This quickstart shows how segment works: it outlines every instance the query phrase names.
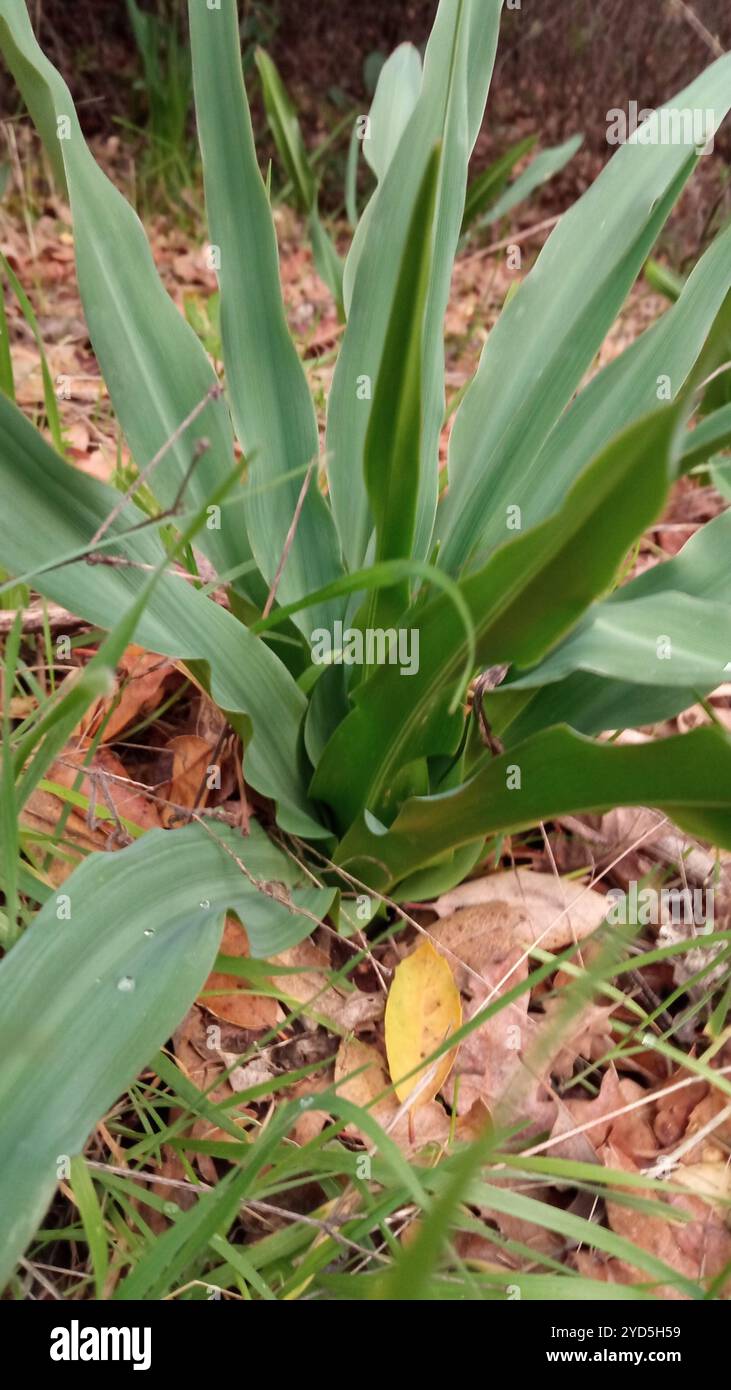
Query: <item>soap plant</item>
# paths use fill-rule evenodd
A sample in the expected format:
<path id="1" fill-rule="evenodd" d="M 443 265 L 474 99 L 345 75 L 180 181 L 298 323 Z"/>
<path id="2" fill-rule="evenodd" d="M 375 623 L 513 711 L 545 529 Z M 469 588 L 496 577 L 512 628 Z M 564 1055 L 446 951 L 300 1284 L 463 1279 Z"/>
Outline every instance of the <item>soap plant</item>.
<path id="1" fill-rule="evenodd" d="M 166 1039 L 197 994 L 216 956 L 226 909 L 244 919 L 254 955 L 267 956 L 308 935 L 326 912 L 345 933 L 353 928 L 352 897 L 373 916 L 389 902 L 426 900 L 460 882 L 496 839 L 558 815 L 640 803 L 661 808 L 692 833 L 731 846 L 731 743 L 719 728 L 629 746 L 599 736 L 672 716 L 723 681 L 731 652 L 727 511 L 701 529 L 677 557 L 620 586 L 629 552 L 662 511 L 675 480 L 719 454 L 731 439 L 731 407 L 710 408 L 705 382 L 728 359 L 731 229 L 716 238 L 661 319 L 585 384 L 600 347 L 701 154 L 692 143 L 662 143 L 658 116 L 622 146 L 560 224 L 503 309 L 453 421 L 446 478 L 440 478 L 437 453 L 445 410 L 443 321 L 463 220 L 468 163 L 483 117 L 498 34 L 501 0 L 441 0 L 422 68 L 413 50 L 399 50 L 381 72 L 367 137 L 377 185 L 358 225 L 343 272 L 344 331 L 329 400 L 324 448 L 300 357 L 286 327 L 269 196 L 258 166 L 242 73 L 236 0 L 189 0 L 190 45 L 211 259 L 218 272 L 224 379 L 219 383 L 202 345 L 162 288 L 142 226 L 86 148 L 67 86 L 37 45 L 23 0 L 0 0 L 0 44 L 72 207 L 78 280 L 92 344 L 143 487 L 123 494 L 73 469 L 5 396 L 0 396 L 0 562 L 11 586 L 25 584 L 108 633 L 81 676 L 63 683 L 42 718 L 13 730 L 5 707 L 3 886 L 8 954 L 0 970 L 3 1080 L 1 1271 L 6 1278 L 40 1221 L 57 1179 L 57 1156 L 79 1153 L 93 1124 Z M 243 741 L 245 781 L 272 809 L 248 834 L 198 818 L 181 829 L 144 833 L 123 851 L 89 855 L 56 895 L 25 862 L 17 825 L 23 806 L 132 641 L 177 660 L 210 695 Z M 710 112 L 708 137 L 724 118 L 731 94 L 731 56 L 712 64 L 672 104 Z M 6 643 L 6 691 L 19 670 L 22 617 Z M 29 931 L 19 932 L 28 903 L 43 904 Z M 419 662 L 390 660 L 402 637 Z M 209 596 L 225 586 L 228 608 Z"/>

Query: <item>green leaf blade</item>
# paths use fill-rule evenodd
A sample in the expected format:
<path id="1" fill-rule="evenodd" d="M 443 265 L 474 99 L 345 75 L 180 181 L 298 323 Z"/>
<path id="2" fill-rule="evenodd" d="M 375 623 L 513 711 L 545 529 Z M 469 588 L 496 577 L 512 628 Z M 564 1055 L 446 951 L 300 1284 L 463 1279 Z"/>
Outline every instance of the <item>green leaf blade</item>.
<path id="1" fill-rule="evenodd" d="M 63 897 L 50 899 L 28 932 L 0 965 L 0 1040 L 4 1061 L 0 1090 L 4 1119 L 0 1141 L 0 1285 L 4 1284 L 40 1221 L 56 1184 L 58 1158 L 79 1153 L 93 1125 L 166 1040 L 200 990 L 217 956 L 224 911 L 234 909 L 246 924 L 254 954 L 275 953 L 310 933 L 315 919 L 329 909 L 334 893 L 302 886 L 292 890 L 294 911 L 256 888 L 235 860 L 241 860 L 255 881 L 297 883 L 290 861 L 278 852 L 255 822 L 247 839 L 218 826 L 211 835 L 198 824 L 173 832 L 151 831 L 127 850 L 91 855 L 63 885 Z"/>
<path id="2" fill-rule="evenodd" d="M 197 121 L 203 159 L 207 207 L 211 237 L 220 254 L 221 325 L 224 357 L 235 427 L 243 449 L 256 455 L 251 467 L 251 482 L 280 481 L 276 491 L 262 491 L 247 504 L 247 527 L 252 551 L 267 582 L 272 585 L 285 552 L 307 469 L 319 459 L 319 443 L 316 418 L 305 375 L 287 327 L 279 279 L 278 251 L 269 202 L 258 166 L 239 52 L 236 0 L 224 0 L 216 10 L 191 0 L 189 11 Z M 280 578 L 278 595 L 285 604 L 323 587 L 342 573 L 337 537 L 330 513 L 315 476 L 308 488 Z M 300 621 L 307 635 L 312 627 L 329 624 L 338 611 L 307 612 Z"/>

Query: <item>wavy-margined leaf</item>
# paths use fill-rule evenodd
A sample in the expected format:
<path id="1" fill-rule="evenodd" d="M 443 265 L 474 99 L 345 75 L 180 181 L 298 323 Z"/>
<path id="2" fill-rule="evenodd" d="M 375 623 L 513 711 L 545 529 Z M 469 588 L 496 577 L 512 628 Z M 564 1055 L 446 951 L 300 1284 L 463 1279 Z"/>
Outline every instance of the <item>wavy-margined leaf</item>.
<path id="1" fill-rule="evenodd" d="M 0 479 L 3 495 L 13 498 L 13 506 L 0 509 L 0 563 L 14 575 L 43 570 L 32 581 L 41 593 L 102 627 L 113 627 L 132 599 L 143 588 L 150 568 L 157 566 L 163 553 L 150 528 L 129 532 L 145 521 L 144 515 L 130 502 L 108 532 L 115 542 L 110 552 L 128 563 L 90 566 L 84 561 L 63 563 L 88 547 L 91 537 L 119 499 L 119 493 L 64 463 L 10 401 L 0 395 Z M 136 640 L 153 651 L 201 665 L 201 677 L 207 681 L 212 695 L 242 735 L 251 736 L 246 753 L 247 776 L 252 786 L 279 803 L 280 824 L 300 834 L 325 834 L 308 799 L 299 746 L 300 729 L 306 706 L 306 700 L 278 658 L 227 611 L 201 595 L 183 576 L 163 575 L 138 624 Z"/>
<path id="2" fill-rule="evenodd" d="M 590 610 L 580 627 L 542 663 L 521 680 L 519 689 L 510 683 L 488 696 L 487 709 L 491 723 L 506 743 L 511 745 L 554 723 L 568 723 L 582 733 L 651 724 L 674 716 L 727 678 L 723 669 L 731 658 L 731 643 L 728 639 L 728 615 L 731 602 L 731 576 L 728 559 L 731 548 L 731 508 L 698 530 L 676 557 L 650 569 L 618 590 L 610 599 Z M 682 666 L 692 676 L 687 686 L 675 683 L 673 658 L 657 660 L 657 651 L 668 652 L 665 644 L 652 646 L 652 632 L 645 653 L 637 654 L 628 679 L 619 679 L 619 670 L 610 663 L 607 678 L 579 669 L 555 684 L 547 684 L 546 668 L 555 670 L 567 649 L 581 658 L 582 642 L 590 641 L 593 622 L 602 624 L 605 613 L 613 625 L 624 623 L 625 609 L 630 630 L 626 641 L 631 641 L 632 614 L 638 604 L 655 615 L 656 637 L 670 637 L 672 643 L 689 643 Z M 643 684 L 640 677 L 654 651 L 660 672 L 652 668 L 659 681 Z M 686 614 L 691 622 L 685 639 L 678 629 Z M 618 663 L 626 661 L 626 642 L 624 652 L 612 648 Z M 711 658 L 710 668 L 700 659 L 703 653 Z M 693 615 L 699 620 L 694 628 Z"/>
<path id="3" fill-rule="evenodd" d="M 236 0 L 224 0 L 213 10 L 201 0 L 190 0 L 189 10 L 197 122 L 202 154 L 211 240 L 218 249 L 223 350 L 235 427 L 243 449 L 256 455 L 250 471 L 253 483 L 286 478 L 275 492 L 262 492 L 247 505 L 247 525 L 251 547 L 263 575 L 270 584 L 277 573 L 302 486 L 302 475 L 288 476 L 318 459 L 319 443 L 315 414 L 304 371 L 287 328 L 279 279 L 277 244 L 268 199 L 257 161 L 239 51 Z M 283 602 L 293 601 L 335 579 L 342 571 L 335 528 L 329 510 L 313 477 L 291 544 L 277 594 Z M 305 613 L 304 630 L 332 622 L 333 610 Z"/>
<path id="4" fill-rule="evenodd" d="M 503 312 L 488 339 L 477 374 L 459 408 L 450 442 L 448 491 L 436 526 L 442 541 L 440 563 L 453 572 L 464 566 L 476 550 L 480 556 L 504 539 L 506 506 L 530 507 L 535 485 L 533 462 L 592 361 L 699 156 L 692 140 L 661 144 L 661 113 L 656 112 L 643 127 L 642 144 L 635 136 L 618 151 L 589 190 L 563 217 L 549 238 L 534 267 Z M 673 107 L 712 110 L 715 129 L 731 105 L 731 54 L 719 59 L 674 100 Z M 604 440 L 599 434 L 583 456 L 584 462 Z"/>
<path id="5" fill-rule="evenodd" d="M 92 855 L 64 882 L 62 898 L 52 898 L 0 966 L 0 1045 L 3 1057 L 0 1097 L 3 1117 L 0 1150 L 0 1286 L 4 1285 L 41 1219 L 56 1185 L 59 1156 L 78 1153 L 96 1122 L 166 1040 L 200 990 L 216 958 L 225 910 L 234 910 L 245 923 L 254 954 L 274 954 L 306 936 L 332 903 L 334 893 L 302 885 L 292 861 L 278 851 L 254 822 L 247 839 L 227 828 L 194 825 L 175 832 L 151 831 L 127 850 Z M 256 886 L 236 862 L 237 857 L 257 882 L 287 884 L 291 889 L 292 910 Z"/>
<path id="6" fill-rule="evenodd" d="M 649 805 L 666 812 L 675 823 L 721 847 L 731 848 L 731 739 L 718 729 L 700 729 L 686 735 L 635 746 L 600 745 L 562 726 L 543 731 L 497 758 L 486 758 L 474 776 L 460 788 L 440 795 L 409 799 L 389 829 L 378 828 L 371 817 L 362 817 L 340 844 L 336 858 L 350 873 L 384 893 L 449 849 L 473 843 L 478 836 L 497 832 L 514 833 L 565 813 L 600 812 L 620 806 Z"/>
<path id="7" fill-rule="evenodd" d="M 368 385 L 376 382 L 383 355 L 389 315 L 416 198 L 434 145 L 443 142 L 443 157 L 434 222 L 434 261 L 426 314 L 422 445 L 415 553 L 421 559 L 429 552 L 437 494 L 439 436 L 444 410 L 444 361 L 442 324 L 449 293 L 453 260 L 461 226 L 469 157 L 481 124 L 495 52 L 501 0 L 442 0 L 425 55 L 423 76 L 416 104 L 357 233 L 359 251 L 347 326 L 330 396 L 328 427 L 329 472 L 333 505 L 348 568 L 358 568 L 363 562 L 373 526 L 363 475 L 363 455 L 370 411 Z"/>
<path id="8" fill-rule="evenodd" d="M 460 581 L 460 589 L 473 618 L 479 661 L 486 666 L 501 663 L 529 664 L 528 652 L 545 653 L 562 633 L 570 629 L 591 602 L 608 587 L 631 544 L 660 511 L 671 482 L 670 448 L 677 421 L 677 406 L 639 421 L 610 444 L 574 484 L 562 508 L 551 518 L 497 551 L 480 571 Z M 332 737 L 313 778 L 313 794 L 333 807 L 344 828 L 365 808 L 385 820 L 393 813 L 399 769 L 422 757 L 453 753 L 459 739 L 462 717 L 448 713 L 452 689 L 465 660 L 464 635 L 455 627 L 450 604 L 439 596 L 422 609 L 405 615 L 400 622 L 419 627 L 420 665 L 414 677 L 402 677 L 395 667 L 382 667 L 356 693 L 356 707 Z M 602 521 L 611 514 L 611 527 Z"/>
<path id="9" fill-rule="evenodd" d="M 147 465 L 218 382 L 201 344 L 161 285 L 142 225 L 133 210 L 95 162 L 84 141 L 69 90 L 35 41 L 24 0 L 0 0 L 0 47 L 33 116 L 51 158 L 67 185 L 72 211 L 78 280 L 90 337 L 122 429 L 139 467 Z M 229 473 L 233 460 L 233 437 L 225 401 L 212 398 L 189 427 L 173 440 L 150 478 L 150 486 L 163 506 L 171 505 L 189 468 L 198 442 L 208 441 L 189 479 L 188 494 L 198 506 Z M 220 572 L 231 569 L 251 555 L 240 526 L 227 517 L 219 529 L 205 529 L 198 543 Z"/>

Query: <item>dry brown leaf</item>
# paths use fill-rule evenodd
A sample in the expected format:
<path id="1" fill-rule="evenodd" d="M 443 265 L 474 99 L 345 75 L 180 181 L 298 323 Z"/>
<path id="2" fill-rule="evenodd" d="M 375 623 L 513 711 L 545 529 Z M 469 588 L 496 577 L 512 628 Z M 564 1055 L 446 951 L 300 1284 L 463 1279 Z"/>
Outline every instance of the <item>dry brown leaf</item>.
<path id="1" fill-rule="evenodd" d="M 314 1028 L 318 1026 L 316 1018 L 331 1019 L 340 1010 L 343 1000 L 342 995 L 329 984 L 330 961 L 326 953 L 311 940 L 305 940 L 273 957 L 273 963 L 297 972 L 274 976 L 278 988 L 287 999 L 305 1007 L 300 1017 L 307 1027 Z"/>
<path id="2" fill-rule="evenodd" d="M 220 1046 L 221 1028 L 208 1014 L 204 1008 L 194 1004 L 174 1034 L 174 1050 L 183 1074 L 213 1102 L 232 1097 L 232 1086 L 222 1075 L 224 1069 L 221 1058 Z"/>
<path id="3" fill-rule="evenodd" d="M 206 741 L 193 734 L 183 734 L 169 740 L 165 750 L 166 755 L 171 757 L 172 764 L 170 781 L 161 793 L 172 805 L 163 808 L 162 820 L 167 827 L 173 824 L 181 817 L 178 808 L 182 807 L 190 810 L 206 806 L 208 799 L 207 775 L 213 750 Z"/>
<path id="4" fill-rule="evenodd" d="M 659 1095 L 653 1125 L 659 1149 L 669 1148 L 679 1142 L 686 1133 L 689 1117 L 708 1093 L 708 1084 L 702 1080 L 670 1095 Z M 681 1069 L 672 1077 L 673 1083 L 689 1074 Z"/>
<path id="5" fill-rule="evenodd" d="M 203 1009 L 193 1005 L 174 1035 L 174 1049 L 177 1061 L 184 1075 L 214 1104 L 230 1100 L 235 1091 L 224 1075 L 225 1066 L 221 1053 L 215 1045 L 218 1039 L 211 1029 L 211 1020 Z M 222 1142 L 233 1142 L 233 1136 L 204 1117 L 197 1117 L 189 1129 L 190 1137 Z M 214 1160 L 207 1154 L 190 1154 L 205 1179 L 214 1184 L 219 1180 Z M 228 1110 L 229 1116 L 236 1122 L 245 1118 L 248 1112 L 242 1108 Z"/>
<path id="6" fill-rule="evenodd" d="M 397 1107 L 392 1093 L 388 1095 L 391 1085 L 384 1059 L 374 1045 L 351 1038 L 342 1041 L 335 1060 L 334 1079 L 340 1095 L 362 1108 L 370 1108 L 372 1115 L 382 1123 L 395 1113 Z M 347 1132 L 354 1131 L 351 1125 Z"/>
<path id="7" fill-rule="evenodd" d="M 460 1141 L 471 1142 L 482 1136 L 487 1126 L 492 1126 L 492 1119 L 491 1112 L 482 1099 L 477 1099 L 465 1114 L 461 1115 L 457 1120 L 456 1133 Z"/>
<path id="8" fill-rule="evenodd" d="M 596 828 L 589 832 L 593 852 L 604 862 L 611 862 L 613 878 L 625 889 L 630 882 L 640 882 L 658 865 L 679 871 L 681 864 L 683 881 L 693 885 L 703 885 L 713 882 L 720 863 L 722 883 L 716 897 L 727 896 L 730 891 L 728 880 L 731 876 L 731 856 L 725 852 L 710 851 L 691 838 L 682 830 L 657 812 L 640 807 L 614 809 L 597 819 Z"/>
<path id="9" fill-rule="evenodd" d="M 371 1114 L 405 1153 L 411 1155 L 430 1143 L 445 1144 L 449 1138 L 450 1120 L 443 1108 L 433 1100 L 422 1106 L 417 1106 L 394 1123 L 400 1107 L 392 1091 L 390 1095 L 382 1095 L 392 1087 L 383 1057 L 375 1046 L 353 1039 L 346 1039 L 341 1045 L 335 1060 L 335 1082 L 340 1094 L 363 1108 L 369 1108 Z M 346 1133 L 370 1145 L 372 1139 L 353 1124 L 348 1124 L 345 1129 Z"/>
<path id="10" fill-rule="evenodd" d="M 162 701 L 167 690 L 181 678 L 173 663 L 169 659 L 146 651 L 139 646 L 131 645 L 125 650 L 117 669 L 117 689 L 111 694 L 96 701 L 80 725 L 79 732 L 84 738 L 91 739 L 98 731 L 105 717 L 109 716 L 102 735 L 102 743 L 114 741 L 122 731 L 154 711 Z"/>
<path id="11" fill-rule="evenodd" d="M 598 1005 L 590 1001 L 571 1017 L 567 1017 L 565 1003 L 560 993 L 560 982 L 557 978 L 556 987 L 559 992 L 553 997 L 546 1000 L 544 1006 L 546 1046 L 546 1059 L 550 1058 L 551 1071 L 562 1080 L 569 1079 L 574 1074 L 577 1058 L 593 1061 L 602 1058 L 612 1046 L 611 1025 L 610 1021 L 617 1004 Z M 561 1036 L 549 1039 L 554 1019 Z"/>
<path id="12" fill-rule="evenodd" d="M 214 971 L 209 975 L 198 1001 L 216 1017 L 243 1029 L 270 1030 L 283 1020 L 284 1014 L 277 1000 L 269 996 L 251 993 L 250 988 L 245 981 L 236 976 Z M 244 959 L 250 955 L 248 938 L 244 928 L 234 917 L 227 917 L 220 949 L 220 954 Z M 231 993 L 211 995 L 207 992 L 229 988 Z"/>
<path id="13" fill-rule="evenodd" d="M 263 1085 L 269 1085 L 279 1074 L 277 1069 L 271 1060 L 265 1056 L 254 1057 L 238 1066 L 239 1054 L 221 1050 L 218 1054 L 228 1072 L 228 1081 L 234 1093 L 242 1093 Z"/>
<path id="14" fill-rule="evenodd" d="M 492 901 L 461 909 L 428 928 L 429 934 L 449 961 L 463 996 L 465 1021 L 473 1019 L 485 1005 L 513 988 L 526 979 L 529 968 L 524 949 L 532 931 L 526 915 L 514 904 Z M 525 1100 L 524 1114 L 530 1114 L 539 1127 L 551 1126 L 553 1107 L 537 1099 L 535 1079 L 524 1071 L 523 1054 L 536 1037 L 538 1025 L 528 1013 L 529 997 L 527 991 L 486 1020 L 464 1039 L 459 1047 L 453 1074 L 445 1088 L 445 1096 L 463 1116 L 479 1101 L 492 1110 L 508 1091 L 522 1094 Z"/>
<path id="15" fill-rule="evenodd" d="M 458 909 L 498 901 L 509 905 L 521 913 L 527 925 L 522 930 L 523 945 L 538 942 L 544 950 L 559 951 L 575 940 L 582 940 L 595 931 L 604 919 L 607 909 L 606 899 L 602 894 L 577 882 L 526 869 L 515 869 L 501 872 L 467 882 L 440 897 L 432 906 L 440 917 L 447 917 Z"/>
<path id="16" fill-rule="evenodd" d="M 657 1142 L 652 1122 L 652 1106 L 644 1105 L 639 1109 L 630 1111 L 613 1122 L 609 1134 L 609 1142 L 640 1166 L 645 1166 L 653 1162 L 658 1155 Z M 648 1093 L 627 1079 L 623 1084 L 625 1100 L 637 1099 Z"/>
<path id="17" fill-rule="evenodd" d="M 612 1230 L 662 1261 L 680 1275 L 709 1284 L 731 1263 L 731 1236 L 713 1206 L 689 1192 L 664 1198 L 644 1195 L 657 1209 L 657 1215 L 606 1199 L 607 1217 Z M 602 1147 L 600 1155 L 607 1167 L 633 1173 L 640 1170 L 625 1153 L 608 1142 Z M 655 1292 L 656 1298 L 685 1299 L 686 1295 L 671 1284 Z M 647 1282 L 647 1272 L 627 1264 L 628 1283 Z M 668 1221 L 668 1207 L 673 1207 L 691 1217 L 684 1223 Z"/>
<path id="18" fill-rule="evenodd" d="M 130 837 L 120 823 L 125 820 L 143 829 L 159 828 L 160 820 L 154 803 L 137 789 L 110 778 L 127 778 L 126 769 L 110 748 L 100 747 L 84 774 L 78 790 L 90 803 L 89 814 L 72 807 L 67 817 L 64 830 L 63 857 L 55 856 L 48 871 L 50 882 L 56 887 L 65 880 L 86 852 L 119 848 L 129 843 Z M 20 819 L 25 831 L 54 835 L 62 815 L 69 805 L 51 792 L 37 787 L 25 804 Z M 84 750 L 70 749 L 48 769 L 45 780 L 72 789 L 86 755 Z M 95 819 L 94 810 L 109 813 L 113 809 L 119 820 Z M 38 851 L 42 859 L 48 851 L 48 846 L 41 844 Z"/>
<path id="19" fill-rule="evenodd" d="M 465 907 L 429 926 L 426 931 L 449 962 L 459 988 L 471 998 L 493 989 L 523 953 L 530 936 L 530 926 L 526 914 L 514 904 L 501 901 L 491 901 L 479 905 Z M 519 972 L 512 975 L 512 984 L 516 983 L 527 974 L 527 962 L 523 962 Z"/>
<path id="20" fill-rule="evenodd" d="M 681 943 L 698 942 L 684 952 L 672 958 L 671 965 L 673 984 L 684 989 L 689 1000 L 704 1000 L 708 988 L 717 987 L 727 978 L 728 972 L 725 943 L 719 942 L 703 945 L 703 936 L 693 923 L 674 923 L 666 921 L 661 924 L 657 936 L 657 944 L 660 949 Z M 704 971 L 703 978 L 693 983 L 694 976 Z M 708 923 L 717 931 L 720 924 Z"/>
<path id="21" fill-rule="evenodd" d="M 605 1283 L 626 1285 L 635 1282 L 632 1278 L 632 1271 L 619 1260 L 601 1253 L 578 1249 L 573 1254 L 573 1261 L 579 1274 L 585 1278 Z"/>
<path id="22" fill-rule="evenodd" d="M 619 1076 L 612 1067 L 603 1076 L 599 1094 L 591 1100 L 569 1099 L 563 1102 L 552 1132 L 552 1137 L 576 1127 L 592 1124 L 582 1134 L 573 1136 L 552 1150 L 557 1156 L 579 1160 L 596 1161 L 596 1151 L 608 1141 L 631 1159 L 644 1163 L 657 1157 L 657 1144 L 650 1122 L 651 1106 L 644 1106 L 616 1118 L 606 1118 L 624 1106 L 628 1106 L 647 1096 L 646 1090 L 631 1079 Z M 589 1147 L 593 1152 L 593 1158 L 589 1157 Z"/>
<path id="23" fill-rule="evenodd" d="M 727 1117 L 715 1125 L 712 1131 L 685 1153 L 684 1161 L 690 1164 L 712 1160 L 726 1161 L 731 1150 L 731 1118 Z M 714 1088 L 700 1100 L 691 1111 L 683 1137 L 687 1139 L 699 1133 L 725 1111 L 729 1103 L 728 1096 Z"/>
<path id="24" fill-rule="evenodd" d="M 383 996 L 367 994 L 359 990 L 341 991 L 329 984 L 330 962 L 326 953 L 311 940 L 306 940 L 272 958 L 272 963 L 293 969 L 298 973 L 274 976 L 274 980 L 282 995 L 306 1007 L 299 1016 L 306 1026 L 315 1029 L 320 1019 L 339 1033 L 353 1031 L 382 1016 L 384 1005 Z"/>
<path id="25" fill-rule="evenodd" d="M 615 1069 L 611 1068 L 603 1074 L 599 1095 L 591 1099 L 568 1099 L 561 1102 L 551 1133 L 551 1139 L 586 1124 L 591 1124 L 591 1128 L 578 1135 L 573 1135 L 551 1149 L 551 1153 L 557 1157 L 584 1162 L 597 1162 L 597 1149 L 606 1141 L 611 1124 L 606 1115 L 620 1107 L 625 1101 L 621 1083 Z"/>
<path id="26" fill-rule="evenodd" d="M 483 1210 L 483 1216 L 494 1222 L 500 1232 L 507 1240 L 521 1243 L 535 1253 L 557 1259 L 564 1249 L 564 1239 L 555 1232 L 519 1217 L 488 1208 Z M 463 1259 L 483 1267 L 495 1264 L 498 1251 L 505 1264 L 514 1269 L 522 1268 L 530 1262 L 530 1257 L 504 1250 L 477 1233 L 461 1232 L 457 1238 L 456 1249 Z M 499 1182 L 493 1181 L 493 1185 L 512 1191 L 520 1191 L 524 1186 L 519 1181 Z"/>
<path id="27" fill-rule="evenodd" d="M 330 1111 L 317 1108 L 317 1095 L 330 1088 L 331 1083 L 329 1077 L 321 1074 L 317 1077 L 304 1077 L 291 1089 L 290 1094 L 293 1099 L 299 1099 L 305 1108 L 295 1121 L 290 1136 L 296 1144 L 306 1145 L 319 1135 L 330 1117 Z"/>
<path id="28" fill-rule="evenodd" d="M 685 1187 L 714 1206 L 722 1219 L 728 1218 L 731 1195 L 731 1168 L 727 1160 L 690 1164 L 682 1164 L 672 1171 L 671 1180 Z"/>

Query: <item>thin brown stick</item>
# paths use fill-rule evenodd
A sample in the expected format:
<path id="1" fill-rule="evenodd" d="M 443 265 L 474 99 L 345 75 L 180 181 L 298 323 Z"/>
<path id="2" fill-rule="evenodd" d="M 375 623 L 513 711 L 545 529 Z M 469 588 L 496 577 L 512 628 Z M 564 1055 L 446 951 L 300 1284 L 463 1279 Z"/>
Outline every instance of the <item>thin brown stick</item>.
<path id="1" fill-rule="evenodd" d="M 683 1141 L 672 1153 L 660 1156 L 654 1164 L 644 1170 L 647 1176 L 654 1177 L 668 1177 L 671 1171 L 679 1164 L 680 1160 L 694 1148 L 711 1135 L 731 1118 L 731 1103 L 713 1117 L 698 1130 L 687 1136 Z"/>
<path id="2" fill-rule="evenodd" d="M 152 787 L 140 781 L 105 770 L 104 775 L 107 781 L 137 790 L 149 800 L 157 805 L 169 809 L 182 818 L 188 817 L 190 809 L 157 794 L 152 788 L 166 785 L 171 779 L 167 778 Z M 237 824 L 236 816 L 219 808 L 200 808 L 195 812 L 196 818 L 204 817 L 232 828 Z M 74 762 L 59 754 L 56 761 L 77 771 L 82 770 L 86 773 L 89 769 L 81 768 Z"/>
<path id="3" fill-rule="evenodd" d="M 464 266 L 513 245 L 530 239 L 541 232 L 553 228 L 560 220 L 562 214 L 558 214 L 536 224 L 522 232 L 510 236 L 504 239 L 489 245 L 471 254 L 458 262 L 459 266 Z"/>
<path id="4" fill-rule="evenodd" d="M 95 533 L 90 542 L 90 549 L 94 547 L 119 517 L 127 504 L 134 496 L 138 489 L 146 482 L 162 459 L 178 442 L 187 429 L 203 412 L 211 402 L 219 398 L 223 392 L 223 387 L 220 382 L 216 382 L 163 443 L 152 458 L 138 474 L 137 478 L 133 481 Z"/>
<path id="5" fill-rule="evenodd" d="M 285 541 L 284 546 L 273 582 L 269 591 L 262 615 L 263 619 L 267 618 L 271 612 L 284 568 L 291 549 L 315 465 L 314 459 L 309 465 L 301 487 L 294 513 Z"/>
<path id="6" fill-rule="evenodd" d="M 192 819 L 197 823 L 201 824 L 206 833 L 218 844 L 235 863 L 240 870 L 255 889 L 264 895 L 278 902 L 294 915 L 300 915 L 311 921 L 316 927 L 320 927 L 320 918 L 304 908 L 299 906 L 295 903 L 284 884 L 257 879 L 233 850 L 218 836 L 214 833 L 209 824 L 202 820 L 199 810 L 192 813 Z"/>
<path id="7" fill-rule="evenodd" d="M 696 389 L 696 394 L 705 388 L 717 378 L 731 369 L 731 361 L 726 361 L 718 367 L 707 377 L 702 381 Z"/>
<path id="8" fill-rule="evenodd" d="M 526 1157 L 537 1156 L 565 1141 L 575 1137 L 611 1120 L 616 1119 L 687 1087 L 705 1079 L 701 1076 L 693 1074 L 667 1086 L 659 1091 L 649 1091 L 641 1097 L 602 1115 L 600 1119 L 596 1119 L 583 1123 L 564 1133 L 552 1137 L 524 1151 L 521 1156 Z M 718 1070 L 717 1075 L 725 1076 L 731 1073 L 731 1065 Z"/>
<path id="9" fill-rule="evenodd" d="M 337 1219 L 334 1213 L 331 1218 L 319 1218 L 299 1212 L 295 1212 L 258 1199 L 245 1199 L 241 1204 L 242 1209 L 273 1216 L 281 1220 L 307 1225 L 327 1235 L 340 1244 L 370 1257 L 383 1258 L 352 1241 L 335 1228 L 340 1219 L 343 1225 L 353 1217 L 349 1214 Z M 109 1165 L 96 1160 L 87 1160 L 88 1166 L 96 1170 L 147 1183 L 154 1186 L 160 1185 L 196 1194 L 213 1190 L 210 1184 L 204 1181 L 194 1184 L 186 1180 L 176 1179 L 143 1171 Z"/>
<path id="10" fill-rule="evenodd" d="M 714 54 L 715 58 L 724 56 L 724 50 L 717 37 L 710 32 L 685 0 L 671 0 L 671 5 L 676 11 L 689 25 Z"/>

